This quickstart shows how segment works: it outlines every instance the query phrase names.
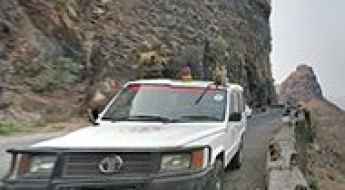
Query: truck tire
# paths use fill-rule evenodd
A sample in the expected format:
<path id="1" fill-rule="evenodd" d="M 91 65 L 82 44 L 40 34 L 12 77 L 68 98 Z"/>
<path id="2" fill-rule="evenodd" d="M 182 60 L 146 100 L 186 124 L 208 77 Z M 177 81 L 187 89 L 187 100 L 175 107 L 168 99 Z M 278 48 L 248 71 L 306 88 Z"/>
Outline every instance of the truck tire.
<path id="1" fill-rule="evenodd" d="M 240 148 L 234 157 L 231 164 L 233 165 L 231 166 L 235 169 L 240 169 L 242 165 L 242 148 Z"/>
<path id="2" fill-rule="evenodd" d="M 215 160 L 214 169 L 212 173 L 211 178 L 208 184 L 208 190 L 224 190 L 224 177 L 225 173 L 223 165 L 223 161 L 220 159 Z"/>
<path id="3" fill-rule="evenodd" d="M 230 164 L 231 169 L 240 169 L 242 165 L 243 159 L 243 137 L 239 148 L 239 149 L 233 158 Z"/>

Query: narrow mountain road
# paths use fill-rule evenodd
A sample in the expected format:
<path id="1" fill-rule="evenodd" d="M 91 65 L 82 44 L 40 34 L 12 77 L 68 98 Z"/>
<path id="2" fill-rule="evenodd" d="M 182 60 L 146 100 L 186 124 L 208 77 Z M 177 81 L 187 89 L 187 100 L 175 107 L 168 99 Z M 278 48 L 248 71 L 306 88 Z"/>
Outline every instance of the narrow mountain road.
<path id="1" fill-rule="evenodd" d="M 273 133 L 278 129 L 277 121 L 280 119 L 281 113 L 279 110 L 273 110 L 266 113 L 261 113 L 257 115 L 253 118 L 248 121 L 248 126 L 246 140 L 244 148 L 244 160 L 241 169 L 233 171 L 227 171 L 225 179 L 226 183 L 226 190 L 265 190 L 265 166 L 266 152 L 270 138 L 273 137 Z"/>
<path id="2" fill-rule="evenodd" d="M 248 121 L 248 128 L 244 152 L 244 162 L 242 167 L 240 170 L 232 171 L 227 171 L 225 179 L 226 181 L 226 190 L 265 190 L 265 161 L 266 155 L 265 155 L 269 140 L 277 128 L 276 122 L 280 117 L 280 111 L 274 110 L 269 112 L 259 114 Z M 0 178 L 5 174 L 8 168 L 10 158 L 5 152 L 6 149 L 13 147 L 23 146 L 35 143 L 59 135 L 55 133 L 50 134 L 40 134 L 22 137 L 0 137 Z"/>

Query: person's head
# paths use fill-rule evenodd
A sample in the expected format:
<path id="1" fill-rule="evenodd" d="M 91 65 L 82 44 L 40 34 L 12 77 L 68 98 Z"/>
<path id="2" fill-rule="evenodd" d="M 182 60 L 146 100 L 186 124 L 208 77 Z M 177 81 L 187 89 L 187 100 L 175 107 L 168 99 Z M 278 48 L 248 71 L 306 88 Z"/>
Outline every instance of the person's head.
<path id="1" fill-rule="evenodd" d="M 183 66 L 181 70 L 179 76 L 180 74 L 180 79 L 185 81 L 188 80 L 192 80 L 192 72 L 189 66 L 185 65 L 187 66 Z"/>

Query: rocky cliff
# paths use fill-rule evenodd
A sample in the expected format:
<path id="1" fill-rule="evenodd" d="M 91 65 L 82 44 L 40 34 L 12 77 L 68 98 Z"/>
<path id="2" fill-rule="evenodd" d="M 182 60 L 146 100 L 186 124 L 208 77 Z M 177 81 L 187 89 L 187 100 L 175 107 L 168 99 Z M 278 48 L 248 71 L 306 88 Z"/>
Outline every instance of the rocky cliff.
<path id="1" fill-rule="evenodd" d="M 317 78 L 312 68 L 312 67 L 305 65 L 301 65 L 297 67 L 296 71 L 290 74 L 288 78 L 279 86 L 279 101 L 280 101 L 284 103 L 289 101 L 291 103 L 299 101 L 307 102 L 313 99 L 323 99 L 323 96 L 321 88 Z"/>
<path id="2" fill-rule="evenodd" d="M 111 93 L 112 84 L 119 84 L 137 77 L 137 63 L 141 53 L 151 49 L 159 49 L 159 53 L 164 59 L 164 77 L 172 77 L 181 65 L 186 64 L 199 69 L 193 69 L 193 74 L 196 78 L 209 79 L 216 65 L 223 65 L 227 68 L 230 81 L 240 83 L 245 87 L 247 98 L 250 104 L 269 104 L 275 97 L 269 57 L 271 49 L 271 39 L 269 21 L 271 10 L 270 1 L 265 0 L 115 0 L 8 0 L 0 0 L 0 118 L 12 118 L 22 120 L 39 120 L 43 118 L 50 118 L 54 120 L 61 120 L 80 110 L 91 97 Z"/>

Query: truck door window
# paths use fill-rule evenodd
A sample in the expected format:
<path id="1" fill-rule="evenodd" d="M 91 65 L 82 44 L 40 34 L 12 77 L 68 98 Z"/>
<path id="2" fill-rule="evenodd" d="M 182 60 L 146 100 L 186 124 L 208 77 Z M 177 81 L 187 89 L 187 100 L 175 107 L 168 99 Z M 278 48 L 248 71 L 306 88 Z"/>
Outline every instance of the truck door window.
<path id="1" fill-rule="evenodd" d="M 235 111 L 236 104 L 235 103 L 235 97 L 233 91 L 230 96 L 231 101 L 230 108 L 230 114 L 234 113 Z"/>
<path id="2" fill-rule="evenodd" d="M 231 105 L 230 112 L 229 121 L 235 121 L 237 122 L 241 120 L 241 115 L 242 117 L 241 110 L 242 110 L 240 102 L 240 94 L 238 92 L 234 91 L 232 92 L 230 97 L 231 101 Z"/>
<path id="3" fill-rule="evenodd" d="M 240 112 L 239 101 L 239 97 L 237 92 L 235 92 L 234 95 L 234 112 L 239 113 Z"/>
<path id="4" fill-rule="evenodd" d="M 240 91 L 238 94 L 239 100 L 238 104 L 239 108 L 239 112 L 241 113 L 244 112 L 244 106 L 243 95 Z"/>

